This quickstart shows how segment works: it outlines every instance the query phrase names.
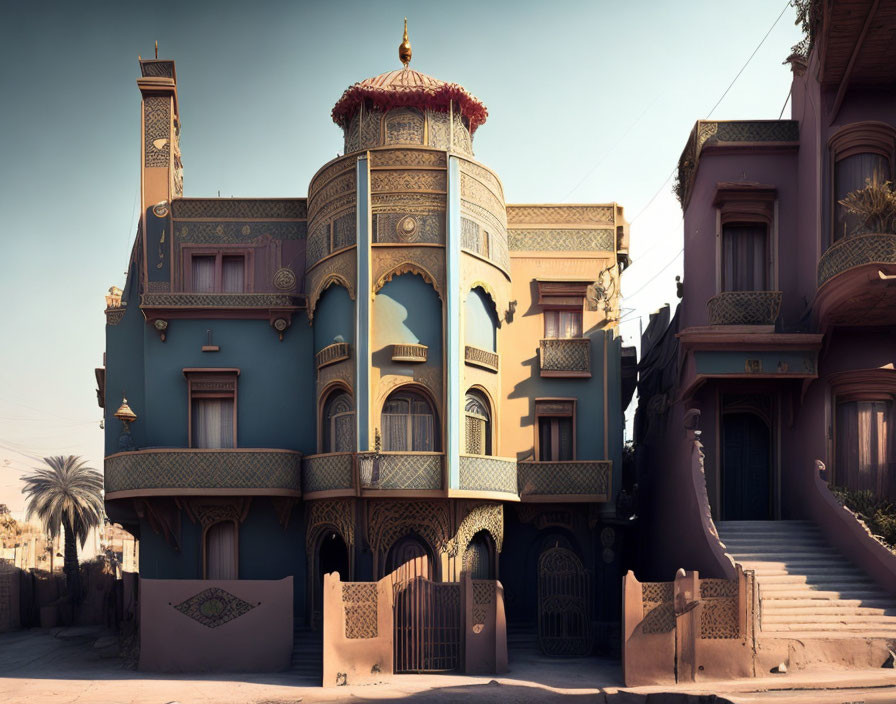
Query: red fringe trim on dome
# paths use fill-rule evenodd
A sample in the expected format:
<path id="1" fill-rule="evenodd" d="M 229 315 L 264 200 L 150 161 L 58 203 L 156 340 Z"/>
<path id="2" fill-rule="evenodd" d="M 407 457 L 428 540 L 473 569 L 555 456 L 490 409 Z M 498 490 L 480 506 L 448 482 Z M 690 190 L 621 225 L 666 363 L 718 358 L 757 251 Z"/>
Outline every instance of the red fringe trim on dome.
<path id="1" fill-rule="evenodd" d="M 469 120 L 471 134 L 486 121 L 488 114 L 487 108 L 460 85 L 447 83 L 433 89 L 419 88 L 411 88 L 401 89 L 366 86 L 361 83 L 356 83 L 345 91 L 332 110 L 332 120 L 343 129 L 365 101 L 369 100 L 377 107 L 385 111 L 397 107 L 412 107 L 447 112 L 452 101 L 458 104 L 461 114 Z"/>

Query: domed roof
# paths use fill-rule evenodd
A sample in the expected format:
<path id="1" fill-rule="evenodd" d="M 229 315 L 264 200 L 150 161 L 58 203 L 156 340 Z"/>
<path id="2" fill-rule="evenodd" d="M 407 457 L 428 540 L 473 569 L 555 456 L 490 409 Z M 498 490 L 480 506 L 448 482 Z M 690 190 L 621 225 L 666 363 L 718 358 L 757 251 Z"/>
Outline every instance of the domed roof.
<path id="1" fill-rule="evenodd" d="M 445 82 L 412 69 L 406 67 L 372 77 L 351 86 L 345 91 L 332 110 L 332 118 L 336 124 L 345 127 L 366 99 L 382 110 L 398 107 L 412 107 L 447 112 L 452 101 L 463 116 L 469 120 L 471 134 L 487 119 L 488 112 L 483 104 L 458 84 Z"/>

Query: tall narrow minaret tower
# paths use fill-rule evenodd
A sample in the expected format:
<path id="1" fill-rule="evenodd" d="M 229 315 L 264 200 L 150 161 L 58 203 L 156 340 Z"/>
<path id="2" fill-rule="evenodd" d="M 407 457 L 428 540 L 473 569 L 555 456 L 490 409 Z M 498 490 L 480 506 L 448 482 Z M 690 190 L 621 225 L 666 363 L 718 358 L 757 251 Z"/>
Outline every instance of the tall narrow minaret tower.
<path id="1" fill-rule="evenodd" d="M 180 129 L 175 68 L 174 60 L 158 60 L 158 46 L 156 42 L 155 59 L 139 59 L 141 75 L 136 81 L 142 97 L 141 108 L 141 133 L 140 150 L 142 221 L 144 236 L 144 280 L 167 279 L 169 263 L 166 256 L 168 248 L 163 231 L 155 232 L 162 223 L 154 221 L 166 217 L 171 200 L 183 194 L 183 174 L 179 144 Z"/>

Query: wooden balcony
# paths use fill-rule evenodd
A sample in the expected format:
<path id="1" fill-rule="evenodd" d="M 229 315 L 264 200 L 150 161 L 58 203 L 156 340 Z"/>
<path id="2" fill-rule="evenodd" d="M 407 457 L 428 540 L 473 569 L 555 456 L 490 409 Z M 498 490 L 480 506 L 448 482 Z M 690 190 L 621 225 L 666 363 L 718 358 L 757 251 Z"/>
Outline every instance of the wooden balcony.
<path id="1" fill-rule="evenodd" d="M 430 491 L 443 489 L 443 472 L 444 454 L 435 452 L 386 452 L 376 455 L 369 453 L 358 453 L 359 481 L 361 489 L 401 491 Z"/>
<path id="2" fill-rule="evenodd" d="M 406 363 L 425 363 L 427 360 L 427 346 L 419 344 L 393 344 L 391 358 L 393 362 Z"/>
<path id="3" fill-rule="evenodd" d="M 351 344 L 344 342 L 338 342 L 330 345 L 320 350 L 316 356 L 316 363 L 317 369 L 349 359 L 351 355 Z"/>
<path id="4" fill-rule="evenodd" d="M 591 376 L 590 358 L 591 342 L 589 338 L 569 338 L 567 339 L 544 339 L 540 341 L 539 361 L 540 367 L 540 376 L 545 377 L 566 377 L 579 378 Z"/>
<path id="5" fill-rule="evenodd" d="M 144 496 L 256 494 L 261 495 L 301 496 L 301 453 L 280 449 L 194 449 L 187 448 L 167 449 L 156 448 L 115 454 L 105 457 L 104 476 L 106 499 Z"/>
<path id="6" fill-rule="evenodd" d="M 817 271 L 818 290 L 812 309 L 822 329 L 837 325 L 859 326 L 864 325 L 896 325 L 896 253 L 896 234 L 876 233 L 845 237 L 829 247 L 819 260 Z"/>
<path id="7" fill-rule="evenodd" d="M 779 315 L 783 295 L 781 291 L 727 291 L 719 294 L 710 299 L 707 304 L 710 325 L 774 325 Z"/>
<path id="8" fill-rule="evenodd" d="M 354 453 L 333 453 L 310 455 L 303 459 L 303 475 L 302 486 L 304 495 L 309 498 L 314 494 L 325 492 L 331 496 L 338 496 L 343 495 L 352 496 L 356 494 L 355 465 Z"/>
<path id="9" fill-rule="evenodd" d="M 465 346 L 465 363 L 472 366 L 476 366 L 494 372 L 498 372 L 499 358 L 496 353 L 471 346 Z"/>
<path id="10" fill-rule="evenodd" d="M 464 454 L 459 456 L 459 487 L 460 491 L 479 492 L 492 492 L 511 495 L 515 501 L 517 494 L 517 461 L 512 458 Z"/>
<path id="11" fill-rule="evenodd" d="M 522 501 L 535 502 L 608 502 L 611 496 L 612 462 L 607 460 L 598 461 L 574 460 L 572 461 L 531 461 L 518 463 L 518 489 Z"/>

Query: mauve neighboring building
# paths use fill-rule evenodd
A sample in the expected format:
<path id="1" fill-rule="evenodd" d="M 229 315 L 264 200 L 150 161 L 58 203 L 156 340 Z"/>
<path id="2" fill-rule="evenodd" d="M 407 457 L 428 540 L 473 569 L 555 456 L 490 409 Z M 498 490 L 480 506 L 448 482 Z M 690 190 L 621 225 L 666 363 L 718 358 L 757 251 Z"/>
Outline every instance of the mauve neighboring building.
<path id="1" fill-rule="evenodd" d="M 183 198 L 178 93 L 173 60 L 140 61 L 142 213 L 124 290 L 108 296 L 106 364 L 97 374 L 106 411 L 106 506 L 109 517 L 140 538 L 141 669 L 297 669 L 320 677 L 322 644 L 324 684 L 357 683 L 395 671 L 500 671 L 507 664 L 507 631 L 553 655 L 577 655 L 618 647 L 622 550 L 629 521 L 615 511 L 622 482 L 622 412 L 634 389 L 634 364 L 625 363 L 618 334 L 620 273 L 628 261 L 628 225 L 617 203 L 507 205 L 499 176 L 473 158 L 474 137 L 487 118 L 485 106 L 461 87 L 410 69 L 410 45 L 404 37 L 402 67 L 348 87 L 331 115 L 344 132 L 344 155 L 322 166 L 310 182 L 307 199 Z"/>
<path id="2" fill-rule="evenodd" d="M 668 307 L 655 314 L 643 337 L 635 431 L 644 525 L 640 578 L 660 581 L 640 584 L 630 574 L 626 588 L 626 678 L 629 683 L 763 675 L 783 663 L 787 668 L 881 666 L 896 635 L 896 559 L 833 498 L 828 484 L 896 498 L 894 435 L 896 382 L 896 237 L 892 225 L 865 221 L 839 203 L 852 192 L 894 179 L 896 148 L 896 6 L 893 2 L 820 0 L 800 4 L 809 12 L 810 36 L 789 59 L 793 75 L 790 120 L 697 121 L 680 158 L 677 187 L 684 214 L 684 296 L 671 321 Z M 688 643 L 670 655 L 669 645 L 676 633 Z M 655 656 L 650 663 L 635 652 L 637 643 Z"/>

